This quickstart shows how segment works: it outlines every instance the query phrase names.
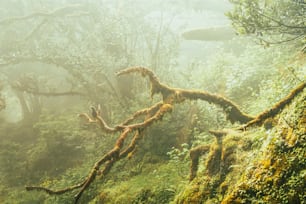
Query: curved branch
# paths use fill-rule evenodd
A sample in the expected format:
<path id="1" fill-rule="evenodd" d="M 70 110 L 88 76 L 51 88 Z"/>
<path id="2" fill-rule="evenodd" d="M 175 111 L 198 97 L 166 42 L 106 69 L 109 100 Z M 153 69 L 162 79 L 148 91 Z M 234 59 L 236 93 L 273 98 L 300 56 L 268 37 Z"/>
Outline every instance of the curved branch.
<path id="1" fill-rule="evenodd" d="M 161 93 L 165 103 L 178 103 L 182 102 L 186 99 L 193 100 L 198 100 L 198 99 L 212 103 L 220 106 L 226 114 L 227 118 L 233 123 L 236 122 L 245 123 L 250 121 L 255 118 L 241 111 L 239 107 L 233 102 L 219 95 L 210 93 L 205 91 L 199 91 L 195 90 L 195 91 L 169 87 L 166 85 L 161 83 L 155 74 L 150 70 L 146 68 L 142 67 L 131 67 L 118 72 L 117 73 L 118 76 L 126 74 L 135 73 L 140 73 L 143 77 L 148 76 L 151 84 L 151 96 L 157 93 Z"/>
<path id="2" fill-rule="evenodd" d="M 127 125 L 133 121 L 137 118 L 143 115 L 147 115 L 145 116 L 149 117 L 155 114 L 160 108 L 163 104 L 163 102 L 159 102 L 149 108 L 147 108 L 140 110 L 136 112 L 130 117 L 128 118 L 120 125 L 118 126 L 123 126 Z"/>
<path id="3" fill-rule="evenodd" d="M 113 128 L 109 127 L 102 117 L 100 115 L 99 111 L 98 111 L 93 107 L 91 107 L 92 113 L 93 118 L 97 121 L 98 125 L 102 128 L 101 129 L 108 133 L 112 133 L 118 131 L 118 128 Z"/>
<path id="4" fill-rule="evenodd" d="M 262 112 L 263 113 L 258 114 L 254 119 L 250 121 L 246 124 L 238 128 L 238 130 L 244 130 L 249 127 L 252 126 L 257 125 L 261 125 L 266 119 L 271 118 L 275 116 L 288 104 L 295 98 L 295 96 L 302 92 L 306 86 L 306 82 L 303 82 L 289 93 L 287 96 L 278 102 L 271 108 Z"/>
<path id="5" fill-rule="evenodd" d="M 124 129 L 125 128 L 130 127 L 134 128 L 134 126 L 140 126 L 144 124 L 142 123 L 130 125 L 129 124 L 137 118 L 143 115 L 146 115 L 147 120 L 144 121 L 147 123 L 151 120 L 149 119 L 158 112 L 164 104 L 162 102 L 158 102 L 149 108 L 146 108 L 138 111 L 128 118 L 123 122 L 120 124 L 113 127 L 111 127 L 108 125 L 100 114 L 100 111 L 95 108 L 96 107 L 91 107 L 92 114 L 92 118 L 86 113 L 82 113 L 78 115 L 81 118 L 83 118 L 90 123 L 97 123 L 104 132 L 109 133 L 114 133 Z"/>
<path id="6" fill-rule="evenodd" d="M 169 93 L 170 94 L 173 92 L 170 87 L 161 83 L 158 78 L 154 73 L 153 71 L 144 67 L 129 67 L 131 68 L 124 69 L 122 70 L 117 72 L 116 75 L 119 76 L 128 74 L 133 73 L 139 73 L 143 76 L 142 77 L 148 76 L 151 84 L 151 97 L 152 97 L 156 94 L 160 93 L 163 95 L 163 99 L 164 101 L 167 97 Z"/>

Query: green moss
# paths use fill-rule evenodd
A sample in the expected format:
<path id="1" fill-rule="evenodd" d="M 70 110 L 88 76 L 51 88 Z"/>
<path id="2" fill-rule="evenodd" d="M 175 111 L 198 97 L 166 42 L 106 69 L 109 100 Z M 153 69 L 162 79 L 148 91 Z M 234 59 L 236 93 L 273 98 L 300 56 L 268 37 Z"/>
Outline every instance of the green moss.
<path id="1" fill-rule="evenodd" d="M 273 120 L 273 125 L 267 129 L 261 128 L 253 128 L 242 134 L 231 134 L 226 136 L 223 141 L 222 154 L 222 158 L 214 164 L 220 164 L 220 170 L 219 174 L 209 175 L 204 172 L 211 167 L 206 165 L 203 173 L 199 173 L 197 177 L 177 196 L 176 203 L 182 204 L 189 203 L 208 203 L 214 200 L 218 203 L 228 204 L 239 203 L 301 203 L 306 200 L 306 165 L 306 129 L 305 92 L 299 96 L 276 117 Z M 210 157 L 211 163 L 217 158 Z M 213 147 L 211 154 L 215 156 Z"/>
<path id="2" fill-rule="evenodd" d="M 278 120 L 278 124 L 270 133 L 272 138 L 267 146 L 265 147 L 263 155 L 252 161 L 254 164 L 254 168 L 245 173 L 236 186 L 228 194 L 223 201 L 223 203 L 229 203 L 238 202 L 250 203 L 256 200 L 260 203 L 300 203 L 305 200 L 306 184 L 305 186 L 306 151 L 305 128 L 299 125 L 305 121 L 304 106 L 304 95 L 299 97 L 297 100 L 281 113 Z"/>
<path id="3" fill-rule="evenodd" d="M 173 200 L 176 193 L 181 186 L 182 185 L 177 185 L 182 179 L 179 172 L 177 170 L 177 164 L 167 163 L 151 163 L 143 166 L 142 173 L 135 176 L 127 175 L 122 173 L 122 174 L 113 180 L 110 177 L 105 184 L 101 185 L 100 194 L 90 203 L 103 203 L 107 204 L 120 203 L 128 203 L 141 204 L 139 203 L 151 204 L 168 203 Z M 185 179 L 187 183 L 187 175 L 188 177 L 187 170 Z M 123 172 L 127 170 L 122 169 Z M 183 185 L 185 183 L 180 183 Z"/>

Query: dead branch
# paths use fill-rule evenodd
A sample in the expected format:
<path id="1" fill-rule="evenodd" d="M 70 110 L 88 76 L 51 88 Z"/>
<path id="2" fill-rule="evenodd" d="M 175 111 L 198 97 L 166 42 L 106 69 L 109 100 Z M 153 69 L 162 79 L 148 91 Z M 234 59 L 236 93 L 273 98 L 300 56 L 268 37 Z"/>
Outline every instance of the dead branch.
<path id="1" fill-rule="evenodd" d="M 116 73 L 117 75 L 118 76 L 119 76 L 132 73 L 139 73 L 143 76 L 142 77 L 148 76 L 151 84 L 151 88 L 150 93 L 151 91 L 151 97 L 152 97 L 156 94 L 161 93 L 163 97 L 163 101 L 165 101 L 168 99 L 169 95 L 173 93 L 174 90 L 173 90 L 169 87 L 166 85 L 162 84 L 154 73 L 150 70 L 146 68 L 142 67 L 133 67 L 125 69 L 124 69 Z"/>
<path id="2" fill-rule="evenodd" d="M 127 127 L 129 123 L 130 123 L 139 117 L 143 115 L 147 115 L 146 116 L 145 120 L 147 120 L 158 111 L 159 111 L 164 104 L 162 102 L 158 102 L 149 108 L 147 108 L 140 110 L 136 112 L 131 116 L 125 120 L 125 121 L 120 124 L 113 127 L 110 127 L 101 116 L 99 112 L 95 107 L 91 107 L 92 114 L 92 118 L 86 113 L 82 113 L 78 115 L 80 118 L 84 118 L 87 122 L 92 123 L 97 123 L 104 132 L 109 133 L 114 133 Z"/>

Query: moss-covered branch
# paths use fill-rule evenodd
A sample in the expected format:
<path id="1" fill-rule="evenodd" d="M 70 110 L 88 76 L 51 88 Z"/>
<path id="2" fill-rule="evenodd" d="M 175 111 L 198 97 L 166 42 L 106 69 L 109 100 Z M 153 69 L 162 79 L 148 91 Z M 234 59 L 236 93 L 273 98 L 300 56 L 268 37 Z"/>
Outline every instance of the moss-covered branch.
<path id="1" fill-rule="evenodd" d="M 302 83 L 294 89 L 284 98 L 278 102 L 271 108 L 262 112 L 252 120 L 245 124 L 235 129 L 238 130 L 245 130 L 249 127 L 254 126 L 259 126 L 263 124 L 267 119 L 272 118 L 279 114 L 283 108 L 287 105 L 300 93 L 305 89 L 306 83 Z M 217 173 L 221 167 L 221 162 L 226 156 L 226 152 L 222 152 L 223 147 L 222 142 L 223 137 L 229 134 L 237 134 L 234 130 L 228 129 L 230 130 L 210 130 L 209 132 L 214 135 L 217 141 L 215 145 L 210 149 L 208 158 L 206 163 L 206 167 L 208 175 L 213 175 Z M 194 148 L 190 150 L 191 163 L 190 174 L 190 180 L 194 179 L 197 173 L 199 157 L 205 153 L 206 153 L 209 146 L 205 145 L 206 146 L 199 146 Z"/>
<path id="2" fill-rule="evenodd" d="M 58 190 L 52 190 L 46 187 L 30 186 L 25 188 L 30 191 L 35 190 L 44 191 L 49 194 L 61 194 L 78 189 L 79 190 L 75 197 L 75 203 L 77 203 L 85 190 L 93 183 L 97 176 L 103 177 L 107 175 L 115 163 L 119 160 L 129 156 L 135 152 L 137 145 L 144 134 L 143 131 L 154 123 L 162 119 L 166 113 L 171 112 L 174 104 L 182 102 L 187 99 L 192 100 L 200 99 L 220 106 L 226 114 L 228 119 L 232 122 L 246 123 L 237 130 L 242 130 L 251 125 L 260 125 L 266 118 L 273 117 L 287 104 L 291 102 L 293 98 L 305 89 L 305 82 L 295 89 L 287 96 L 270 109 L 263 112 L 254 118 L 241 111 L 235 103 L 221 96 L 203 91 L 196 91 L 173 88 L 161 83 L 151 70 L 141 67 L 133 67 L 118 72 L 117 75 L 133 73 L 140 73 L 143 77 L 148 76 L 151 83 L 151 97 L 158 93 L 162 94 L 163 101 L 155 104 L 150 107 L 136 112 L 119 125 L 112 127 L 108 126 L 100 114 L 99 109 L 92 107 L 92 117 L 85 113 L 78 115 L 92 123 L 98 124 L 104 132 L 111 133 L 120 133 L 113 147 L 94 164 L 86 179 L 79 184 Z M 190 155 L 192 162 L 190 172 L 190 181 L 196 176 L 200 156 L 206 152 L 210 152 L 206 163 L 208 175 L 214 175 L 220 172 L 221 166 L 224 161 L 225 157 L 222 152 L 222 141 L 224 136 L 229 133 L 228 129 L 223 131 L 209 131 L 216 137 L 216 143 L 211 146 L 200 146 L 195 148 L 190 151 Z M 132 133 L 133 135 L 129 144 L 125 146 L 124 144 L 126 140 Z M 141 117 L 144 116 L 143 122 L 133 122 Z"/>
<path id="3" fill-rule="evenodd" d="M 102 129 L 107 132 L 121 132 L 113 148 L 104 155 L 95 163 L 86 179 L 79 184 L 62 189 L 58 190 L 53 190 L 45 187 L 33 186 L 29 186 L 25 189 L 29 191 L 34 190 L 44 191 L 49 194 L 55 194 L 59 195 L 76 189 L 80 189 L 75 198 L 75 203 L 77 203 L 85 190 L 88 188 L 98 175 L 103 177 L 107 175 L 114 164 L 119 160 L 128 156 L 132 152 L 134 151 L 136 147 L 143 135 L 142 131 L 156 122 L 162 119 L 165 114 L 172 111 L 172 105 L 168 104 L 162 104 L 158 103 L 149 108 L 134 114 L 135 117 L 143 113 L 148 113 L 155 112 L 153 115 L 147 118 L 142 122 L 124 126 L 119 125 L 114 128 L 109 127 L 102 118 L 94 107 L 92 110 L 93 120 L 87 114 L 82 114 L 82 117 L 85 117 L 92 122 L 97 122 Z M 135 133 L 129 145 L 124 149 L 124 143 L 126 139 L 131 133 Z"/>
<path id="4" fill-rule="evenodd" d="M 118 76 L 126 74 L 135 73 L 140 73 L 143 77 L 148 76 L 151 84 L 151 95 L 152 97 L 156 94 L 160 93 L 162 96 L 164 102 L 173 104 L 182 102 L 186 99 L 191 100 L 198 100 L 198 99 L 212 103 L 221 107 L 225 111 L 226 115 L 230 122 L 235 123 L 233 122 L 247 123 L 255 118 L 245 113 L 233 102 L 219 95 L 210 93 L 205 91 L 192 90 L 188 90 L 176 88 L 172 88 L 166 85 L 161 83 L 155 74 L 150 70 L 146 68 L 142 67 L 131 67 L 118 72 L 117 74 Z"/>
<path id="5" fill-rule="evenodd" d="M 125 120 L 121 125 L 122 126 L 130 124 L 130 123 L 141 116 L 144 116 L 149 117 L 153 115 L 154 115 L 154 113 L 158 111 L 163 104 L 163 102 L 159 102 L 149 108 L 147 108 L 140 110 L 136 112 L 130 117 Z"/>
<path id="6" fill-rule="evenodd" d="M 303 91 L 306 86 L 306 82 L 303 82 L 289 93 L 288 95 L 275 104 L 275 105 L 268 109 L 264 111 L 259 114 L 252 120 L 238 128 L 238 130 L 244 130 L 247 128 L 251 126 L 262 125 L 265 120 L 269 118 L 273 118 L 275 116 L 287 105 L 300 93 Z"/>

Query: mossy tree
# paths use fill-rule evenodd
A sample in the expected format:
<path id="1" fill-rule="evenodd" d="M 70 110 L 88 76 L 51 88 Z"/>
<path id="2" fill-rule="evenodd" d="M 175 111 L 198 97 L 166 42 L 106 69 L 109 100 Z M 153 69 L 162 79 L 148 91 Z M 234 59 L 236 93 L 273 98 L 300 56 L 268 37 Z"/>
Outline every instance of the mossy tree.
<path id="1" fill-rule="evenodd" d="M 121 75 L 133 73 L 139 73 L 144 77 L 148 77 L 151 85 L 151 97 L 159 93 L 162 97 L 162 101 L 155 104 L 148 108 L 136 112 L 130 117 L 120 124 L 113 127 L 108 126 L 104 119 L 100 115 L 99 109 L 92 107 L 92 118 L 85 113 L 80 114 L 80 117 L 87 119 L 89 123 L 97 123 L 103 131 L 110 133 L 120 132 L 114 147 L 101 157 L 93 166 L 86 179 L 75 185 L 59 190 L 53 190 L 47 187 L 33 186 L 26 187 L 27 190 L 40 190 L 52 195 L 53 194 L 60 195 L 74 190 L 79 189 L 78 193 L 75 196 L 74 202 L 77 203 L 86 189 L 93 183 L 98 176 L 105 177 L 116 163 L 118 161 L 134 153 L 140 141 L 144 136 L 144 131 L 154 123 L 161 120 L 166 114 L 172 111 L 175 104 L 184 102 L 186 100 L 202 100 L 220 106 L 223 110 L 230 122 L 239 122 L 245 125 L 238 126 L 237 130 L 246 130 L 248 127 L 261 125 L 267 119 L 275 116 L 300 93 L 304 90 L 306 83 L 302 83 L 297 87 L 286 97 L 280 101 L 268 110 L 262 112 L 255 117 L 250 116 L 240 110 L 238 106 L 231 101 L 218 95 L 203 91 L 197 91 L 172 88 L 160 82 L 159 80 L 151 70 L 141 67 L 133 67 L 119 71 L 117 75 Z M 227 134 L 227 131 L 211 131 L 216 137 L 216 146 L 211 149 L 211 155 L 207 163 L 208 169 L 211 176 L 218 174 L 222 168 L 221 162 L 230 164 L 231 162 L 227 161 L 229 153 L 223 153 L 222 140 L 222 136 Z M 124 145 L 125 141 L 129 138 L 129 135 L 133 135 L 128 145 Z M 135 119 L 146 116 L 139 122 Z M 198 155 L 204 152 L 202 149 L 208 150 L 202 147 Z M 192 165 L 192 169 L 196 169 L 197 163 Z M 192 175 L 194 178 L 195 170 L 192 170 Z M 192 162 L 197 162 L 197 159 L 193 159 Z M 194 158 L 199 157 L 194 155 Z M 221 175 L 225 173 L 224 171 Z"/>

